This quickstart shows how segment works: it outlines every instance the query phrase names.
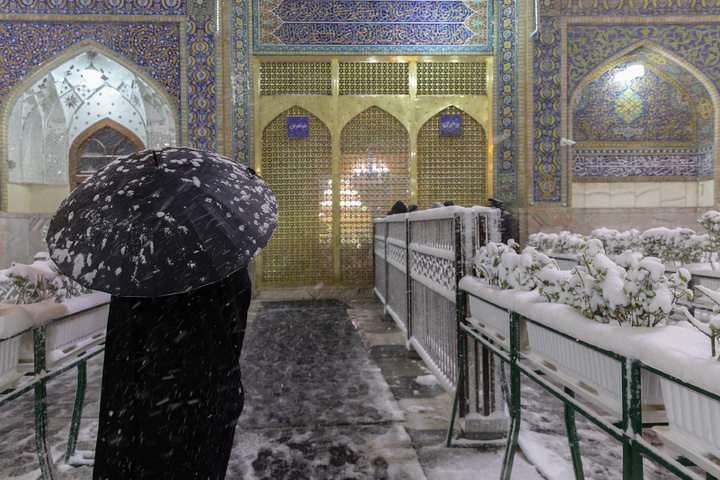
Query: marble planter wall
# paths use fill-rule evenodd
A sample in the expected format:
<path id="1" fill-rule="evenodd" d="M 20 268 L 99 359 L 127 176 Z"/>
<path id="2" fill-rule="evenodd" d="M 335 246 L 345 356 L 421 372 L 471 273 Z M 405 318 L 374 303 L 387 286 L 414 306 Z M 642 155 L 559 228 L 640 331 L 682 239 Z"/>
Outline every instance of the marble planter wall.
<path id="1" fill-rule="evenodd" d="M 510 210 L 519 222 L 520 236 L 520 243 L 523 247 L 529 235 L 537 232 L 556 233 L 567 231 L 583 234 L 590 234 L 594 229 L 602 227 L 624 231 L 635 228 L 641 232 L 651 228 L 664 226 L 670 228 L 681 227 L 693 229 L 700 234 L 706 233 L 703 227 L 696 222 L 703 213 L 711 208 L 686 207 L 646 208 L 578 208 L 533 207 Z"/>
<path id="2" fill-rule="evenodd" d="M 36 253 L 48 250 L 44 240 L 44 230 L 53 214 L 27 214 L 0 212 L 0 270 L 10 267 L 13 262 L 27 264 L 31 264 Z"/>

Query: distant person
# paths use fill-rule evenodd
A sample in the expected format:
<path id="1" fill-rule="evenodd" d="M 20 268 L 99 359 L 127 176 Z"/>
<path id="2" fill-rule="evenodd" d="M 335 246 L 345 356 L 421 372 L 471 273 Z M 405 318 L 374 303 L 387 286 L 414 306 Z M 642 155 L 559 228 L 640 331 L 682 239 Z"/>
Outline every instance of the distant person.
<path id="1" fill-rule="evenodd" d="M 413 212 L 419 210 L 419 209 L 418 205 L 414 204 L 410 204 L 408 208 L 408 213 Z"/>
<path id="2" fill-rule="evenodd" d="M 430 208 L 432 209 L 437 208 L 441 208 L 445 206 L 440 202 L 434 202 L 431 206 Z"/>
<path id="3" fill-rule="evenodd" d="M 505 209 L 504 202 L 494 198 L 490 198 L 489 201 L 490 207 L 497 208 L 501 211 L 501 220 L 500 224 L 501 242 L 507 244 L 510 239 L 514 239 L 515 233 L 515 221 L 513 215 Z"/>
<path id="4" fill-rule="evenodd" d="M 397 201 L 392 207 L 390 211 L 389 210 L 388 215 L 392 215 L 396 214 L 407 213 L 408 210 L 405 204 L 401 201 Z"/>
<path id="5" fill-rule="evenodd" d="M 445 201 L 443 205 L 446 206 L 453 206 L 455 205 L 453 201 Z"/>

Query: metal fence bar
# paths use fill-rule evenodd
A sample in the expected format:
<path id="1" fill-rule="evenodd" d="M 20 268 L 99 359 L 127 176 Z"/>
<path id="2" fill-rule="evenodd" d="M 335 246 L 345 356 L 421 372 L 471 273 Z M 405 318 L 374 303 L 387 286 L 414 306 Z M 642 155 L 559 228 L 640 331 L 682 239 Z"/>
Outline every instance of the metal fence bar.
<path id="1" fill-rule="evenodd" d="M 66 453 L 66 461 L 74 454 L 79 430 L 79 424 L 84 402 L 86 367 L 86 361 L 104 351 L 104 345 L 93 345 L 82 351 L 75 357 L 70 357 L 66 361 L 53 365 L 48 360 L 47 353 L 47 328 L 81 314 L 88 313 L 108 307 L 109 303 L 104 303 L 75 313 L 52 320 L 42 325 L 37 325 L 3 341 L 8 341 L 26 333 L 33 332 L 33 369 L 30 380 L 17 387 L 10 388 L 0 393 L 0 408 L 31 390 L 34 391 L 35 402 L 34 425 L 37 455 L 43 480 L 49 480 L 57 478 L 57 473 L 53 462 L 48 439 L 47 396 L 47 384 L 55 378 L 73 368 L 78 367 L 78 384 L 74 404 L 70 436 Z"/>
<path id="2" fill-rule="evenodd" d="M 391 316 L 407 338 L 409 335 L 410 325 L 408 307 L 407 270 L 407 215 L 394 215 L 386 219 L 386 271 L 387 293 L 386 312 Z"/>
<path id="3" fill-rule="evenodd" d="M 373 239 L 374 243 L 373 247 L 374 255 L 374 270 L 373 274 L 374 278 L 374 293 L 384 306 L 387 302 L 387 272 L 386 255 L 387 225 L 384 218 L 375 218 L 373 225 Z"/>

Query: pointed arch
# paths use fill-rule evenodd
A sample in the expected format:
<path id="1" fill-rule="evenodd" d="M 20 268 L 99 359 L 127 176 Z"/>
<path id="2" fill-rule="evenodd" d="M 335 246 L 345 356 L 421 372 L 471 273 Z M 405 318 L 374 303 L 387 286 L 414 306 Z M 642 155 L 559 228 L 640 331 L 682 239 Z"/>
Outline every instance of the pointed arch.
<path id="1" fill-rule="evenodd" d="M 92 51 L 102 55 L 126 69 L 152 91 L 153 104 L 148 104 L 153 115 L 157 116 L 156 109 L 161 109 L 160 114 L 169 121 L 165 124 L 170 128 L 168 138 L 178 140 L 180 136 L 180 126 L 178 106 L 162 85 L 155 80 L 137 65 L 120 54 L 90 39 L 86 39 L 60 52 L 47 61 L 37 66 L 21 80 L 15 84 L 0 107 L 0 124 L 2 128 L 0 134 L 5 141 L 0 142 L 0 192 L 2 196 L 0 203 L 0 210 L 7 210 L 8 203 L 7 192 L 7 187 L 10 177 L 8 161 L 10 157 L 9 146 L 13 143 L 9 141 L 11 119 L 16 107 L 30 89 L 44 78 L 48 77 L 55 70 L 66 62 Z M 61 172 L 67 170 L 67 157 L 62 160 Z M 66 157 L 69 147 L 66 142 L 64 152 Z M 64 135 L 67 143 L 68 136 Z M 163 138 L 164 134 L 157 138 Z"/>
<path id="2" fill-rule="evenodd" d="M 417 153 L 417 165 L 418 205 L 421 209 L 428 208 L 435 202 L 453 201 L 457 205 L 469 207 L 475 205 L 484 205 L 487 200 L 488 183 L 487 166 L 487 135 L 482 125 L 463 110 L 455 106 L 450 106 L 438 112 L 425 122 L 418 132 Z M 461 132 L 456 135 L 442 135 L 440 129 L 440 120 L 443 115 L 458 115 L 461 120 Z"/>
<path id="3" fill-rule="evenodd" d="M 717 187 L 720 174 L 720 99 L 717 86 L 699 69 L 684 59 L 679 54 L 661 46 L 652 41 L 646 39 L 635 43 L 619 51 L 598 65 L 577 83 L 568 100 L 566 132 L 570 132 L 567 136 L 573 138 L 576 111 L 583 100 L 583 94 L 590 83 L 596 81 L 601 75 L 631 56 L 635 52 L 646 50 L 665 58 L 690 76 L 704 89 L 705 93 L 699 98 L 705 102 L 704 112 L 709 114 L 707 102 L 702 98 L 709 98 L 709 102 L 712 112 L 710 118 L 712 122 L 712 131 L 706 131 L 705 140 L 696 145 L 697 151 L 696 155 L 698 176 L 693 179 L 686 175 L 678 174 L 668 174 L 688 177 L 685 181 L 692 180 L 700 182 L 712 177 L 715 181 L 716 186 L 713 193 L 714 203 L 720 202 L 720 191 Z M 583 144 L 579 144 L 572 151 L 573 156 L 572 163 L 576 182 L 582 177 L 577 177 L 579 171 L 585 174 L 591 171 L 591 166 L 597 163 L 592 155 L 584 157 L 578 155 Z M 668 77 L 669 73 L 648 59 L 644 62 L 646 67 L 656 68 Z M 651 166 L 660 161 L 660 158 L 650 161 L 645 168 L 649 171 Z M 695 105 L 696 112 L 702 107 Z M 638 154 L 638 159 L 644 158 Z M 678 166 L 677 171 L 683 170 Z M 683 84 L 682 89 L 687 92 Z M 690 96 L 697 98 L 696 94 Z M 669 83 L 674 83 L 670 78 Z"/>
<path id="4" fill-rule="evenodd" d="M 410 141 L 408 129 L 394 116 L 380 107 L 373 106 L 357 114 L 343 127 L 340 136 L 339 183 L 340 193 L 340 235 L 341 241 L 340 256 L 341 280 L 345 283 L 371 284 L 373 267 L 372 249 L 373 243 L 373 218 L 386 215 L 391 206 L 399 199 L 408 204 L 410 196 Z"/>
<path id="5" fill-rule="evenodd" d="M 316 285 L 321 282 L 331 283 L 333 279 L 332 228 L 332 143 L 329 129 L 320 119 L 305 109 L 298 106 L 294 106 L 280 113 L 266 125 L 262 132 L 261 159 L 257 169 L 274 192 L 279 206 L 279 221 L 272 240 L 259 256 L 257 264 L 257 280 L 259 285 Z M 307 117 L 309 126 L 308 136 L 303 138 L 287 138 L 287 122 L 289 117 Z"/>
<path id="6" fill-rule="evenodd" d="M 99 134 L 105 130 L 110 129 L 118 133 L 120 137 L 125 139 L 137 151 L 144 149 L 145 145 L 134 133 L 120 124 L 110 119 L 103 119 L 85 130 L 74 140 L 69 150 L 69 181 L 71 191 L 75 189 L 89 174 L 82 175 L 82 153 L 86 146 Z M 106 157 L 111 156 L 116 152 L 106 152 Z"/>

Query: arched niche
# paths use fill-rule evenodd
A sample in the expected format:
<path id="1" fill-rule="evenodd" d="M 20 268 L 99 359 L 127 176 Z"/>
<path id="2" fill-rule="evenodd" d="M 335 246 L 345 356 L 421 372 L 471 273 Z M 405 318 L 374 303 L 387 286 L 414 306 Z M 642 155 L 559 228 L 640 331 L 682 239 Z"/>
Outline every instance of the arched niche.
<path id="1" fill-rule="evenodd" d="M 262 252 L 257 262 L 258 270 L 257 280 L 260 285 L 315 285 L 321 282 L 332 282 L 333 275 L 332 224 L 332 143 L 329 129 L 319 118 L 301 107 L 295 106 L 282 112 L 266 125 L 262 132 L 262 155 L 258 169 L 275 194 L 279 207 L 278 226 L 273 235 L 273 240 Z M 288 121 L 292 129 L 293 119 L 298 119 L 299 124 L 307 123 L 307 136 L 292 137 L 288 132 Z"/>
<path id="2" fill-rule="evenodd" d="M 341 279 L 345 283 L 372 284 L 373 218 L 386 215 L 394 203 L 400 199 L 407 205 L 410 197 L 410 140 L 408 130 L 397 118 L 381 108 L 374 106 L 361 112 L 344 125 L 340 135 L 339 181 L 340 197 Z"/>
<path id="3" fill-rule="evenodd" d="M 453 201 L 457 205 L 466 206 L 485 205 L 487 201 L 488 184 L 487 159 L 487 137 L 483 126 L 465 111 L 454 106 L 450 106 L 437 113 L 423 124 L 418 133 L 417 152 L 417 165 L 418 205 L 421 209 L 428 208 L 435 202 Z M 458 129 L 451 129 L 442 124 L 450 122 L 460 121 Z"/>
<path id="4" fill-rule="evenodd" d="M 177 144 L 179 122 L 177 107 L 161 86 L 135 64 L 103 46 L 91 41 L 85 41 L 68 49 L 42 65 L 15 86 L 4 103 L 0 114 L 5 126 L 6 150 L 1 153 L 8 161 L 2 165 L 3 210 L 27 213 L 54 213 L 61 200 L 70 192 L 70 147 L 77 138 L 84 136 L 100 122 L 109 120 L 131 133 L 146 148 Z"/>
<path id="5" fill-rule="evenodd" d="M 569 106 L 569 137 L 576 143 L 570 147 L 572 186 L 572 205 L 581 208 L 700 207 L 714 204 L 714 181 L 717 152 L 718 96 L 715 88 L 702 73 L 677 56 L 650 42 L 644 41 L 613 56 L 585 77 L 571 95 Z"/>

